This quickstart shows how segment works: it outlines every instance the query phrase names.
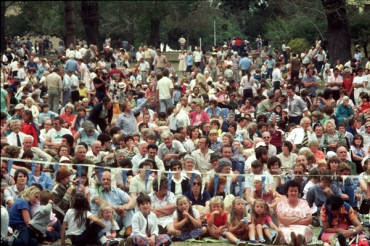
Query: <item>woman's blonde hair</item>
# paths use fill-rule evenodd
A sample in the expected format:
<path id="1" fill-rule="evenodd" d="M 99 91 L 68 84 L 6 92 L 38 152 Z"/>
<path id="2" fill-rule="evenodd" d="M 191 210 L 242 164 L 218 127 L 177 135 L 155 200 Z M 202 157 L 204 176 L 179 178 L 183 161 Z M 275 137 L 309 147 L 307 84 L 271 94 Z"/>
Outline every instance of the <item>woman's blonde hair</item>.
<path id="1" fill-rule="evenodd" d="M 222 211 L 224 211 L 224 209 L 225 209 L 223 200 L 219 197 L 218 197 L 214 196 L 216 197 L 211 198 L 209 202 L 210 210 L 212 213 L 212 205 L 215 204 L 220 204 L 221 206 Z"/>
<path id="2" fill-rule="evenodd" d="M 240 201 L 244 203 L 245 205 L 245 200 L 241 198 L 236 197 L 232 202 L 232 203 L 230 211 L 230 222 L 232 226 L 238 225 L 237 224 L 241 221 L 237 220 L 235 211 L 234 207 L 236 203 L 236 202 Z M 245 208 L 243 211 L 242 218 L 243 216 L 243 218 L 248 216 L 248 214 Z"/>
<path id="3" fill-rule="evenodd" d="M 99 212 L 98 210 L 97 218 L 99 219 L 103 219 L 103 212 L 108 209 L 111 209 L 112 211 L 112 217 L 110 221 L 113 227 L 114 223 L 114 210 L 112 206 L 113 205 L 111 205 L 107 203 L 103 203 L 100 207 Z"/>
<path id="4" fill-rule="evenodd" d="M 19 196 L 28 202 L 29 202 L 32 197 L 37 194 L 40 194 L 41 192 L 41 190 L 36 186 L 31 186 L 29 187 L 25 190 L 21 192 Z"/>

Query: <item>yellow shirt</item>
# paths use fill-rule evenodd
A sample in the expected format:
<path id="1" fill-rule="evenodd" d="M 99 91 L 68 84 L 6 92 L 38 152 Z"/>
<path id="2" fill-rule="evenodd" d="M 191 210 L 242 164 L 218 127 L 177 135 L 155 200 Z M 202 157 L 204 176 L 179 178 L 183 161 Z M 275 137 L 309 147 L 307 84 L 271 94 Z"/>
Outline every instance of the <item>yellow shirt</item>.
<path id="1" fill-rule="evenodd" d="M 82 97 L 87 98 L 87 93 L 88 91 L 86 87 L 82 88 L 84 89 L 79 88 L 78 90 L 79 92 L 79 96 Z"/>

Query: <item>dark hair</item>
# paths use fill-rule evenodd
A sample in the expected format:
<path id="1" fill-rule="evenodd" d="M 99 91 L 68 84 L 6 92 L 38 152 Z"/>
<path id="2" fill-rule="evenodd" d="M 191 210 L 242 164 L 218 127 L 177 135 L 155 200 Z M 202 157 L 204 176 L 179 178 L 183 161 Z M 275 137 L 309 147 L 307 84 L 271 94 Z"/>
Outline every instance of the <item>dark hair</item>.
<path id="1" fill-rule="evenodd" d="M 138 168 L 141 169 L 145 166 L 151 166 L 150 162 L 146 161 L 144 161 L 140 163 Z"/>
<path id="2" fill-rule="evenodd" d="M 127 167 L 128 168 L 132 168 L 133 165 L 130 159 L 128 158 L 124 158 L 119 162 L 119 166 L 123 168 Z"/>
<path id="3" fill-rule="evenodd" d="M 115 126 L 111 128 L 109 133 L 111 137 L 112 137 L 120 131 L 121 131 L 121 128 L 117 126 Z"/>
<path id="4" fill-rule="evenodd" d="M 156 177 L 153 181 L 152 186 L 154 191 L 157 192 L 167 186 L 168 186 L 168 181 L 167 177 L 163 175 L 162 177 L 161 175 L 160 185 L 158 184 L 158 180 Z"/>
<path id="5" fill-rule="evenodd" d="M 25 169 L 19 168 L 21 169 L 17 169 L 14 174 L 14 180 L 16 185 L 17 183 L 17 181 L 19 174 L 22 174 L 27 177 L 27 181 L 29 180 L 28 173 Z"/>
<path id="6" fill-rule="evenodd" d="M 22 159 L 24 159 L 28 158 L 33 159 L 34 156 L 32 151 L 30 150 L 26 150 L 22 155 Z"/>
<path id="7" fill-rule="evenodd" d="M 206 136 L 203 136 L 198 139 L 205 139 L 206 141 L 206 143 L 204 144 L 208 145 L 209 148 L 211 145 L 211 139 L 210 138 Z"/>
<path id="8" fill-rule="evenodd" d="M 272 157 L 268 159 L 267 166 L 268 169 L 270 169 L 273 164 L 277 162 L 278 162 L 279 168 L 281 167 L 281 161 L 278 157 L 274 156 L 272 156 Z"/>
<path id="9" fill-rule="evenodd" d="M 356 139 L 361 139 L 360 149 L 361 148 L 363 147 L 364 140 L 362 135 L 356 134 L 353 138 L 353 140 L 351 144 L 356 147 L 355 144 L 354 145 Z"/>
<path id="10" fill-rule="evenodd" d="M 265 115 L 259 115 L 256 120 L 256 122 L 257 124 L 262 123 L 266 123 L 268 120 L 267 116 Z M 262 121 L 264 122 L 261 122 Z"/>
<path id="11" fill-rule="evenodd" d="M 211 123 L 211 125 L 215 124 L 218 126 L 218 130 L 221 126 L 221 125 L 219 121 L 220 120 L 213 120 L 209 123 Z"/>
<path id="12" fill-rule="evenodd" d="M 136 200 L 138 206 L 139 205 L 140 205 L 147 202 L 151 203 L 151 200 L 149 196 L 148 195 L 141 192 L 140 192 Z"/>
<path id="13" fill-rule="evenodd" d="M 332 171 L 327 169 L 327 170 L 324 171 L 319 173 L 320 175 L 320 179 L 321 181 L 333 183 L 333 177 L 332 179 L 333 173 Z"/>
<path id="14" fill-rule="evenodd" d="M 61 137 L 66 139 L 68 144 L 72 147 L 73 147 L 74 141 L 74 139 L 72 135 L 68 134 L 65 134 Z M 58 156 L 59 154 L 59 149 L 58 151 Z"/>
<path id="15" fill-rule="evenodd" d="M 262 146 L 258 148 L 255 150 L 256 160 L 257 158 L 257 160 L 261 158 L 263 157 L 261 156 L 268 154 L 268 151 L 266 147 Z"/>
<path id="16" fill-rule="evenodd" d="M 63 124 L 64 122 L 64 120 L 58 116 L 54 118 L 53 121 L 54 122 L 55 121 L 59 121 L 60 124 Z"/>
<path id="17" fill-rule="evenodd" d="M 29 122 L 33 122 L 33 116 L 32 111 L 29 110 L 25 110 L 23 113 L 29 117 Z"/>
<path id="18" fill-rule="evenodd" d="M 86 177 L 86 181 L 84 185 L 85 186 L 89 186 L 89 179 L 86 171 L 84 170 L 82 170 L 81 173 L 81 177 Z"/>
<path id="19" fill-rule="evenodd" d="M 221 148 L 220 152 L 221 150 L 221 154 L 225 148 L 230 148 L 232 153 L 233 153 L 233 149 L 231 145 L 223 145 Z"/>
<path id="20" fill-rule="evenodd" d="M 176 166 L 180 166 L 180 167 L 182 171 L 182 163 L 180 161 L 176 160 L 172 162 L 171 162 L 170 166 L 170 170 L 172 170 L 172 168 Z"/>
<path id="21" fill-rule="evenodd" d="M 283 141 L 284 146 L 288 147 L 289 152 L 291 152 L 293 149 L 292 143 L 289 141 Z"/>
<path id="22" fill-rule="evenodd" d="M 288 181 L 285 186 L 285 194 L 288 194 L 288 191 L 290 187 L 296 187 L 298 188 L 298 192 L 302 191 L 301 190 L 301 186 L 299 182 L 297 180 L 293 179 L 289 181 Z"/>
<path id="23" fill-rule="evenodd" d="M 154 144 L 148 144 L 147 149 L 147 150 L 152 149 L 156 149 L 158 152 L 158 146 Z"/>
<path id="24" fill-rule="evenodd" d="M 124 142 L 126 143 L 131 139 L 133 141 L 134 141 L 133 136 L 128 136 L 130 135 L 124 137 Z"/>
<path id="25" fill-rule="evenodd" d="M 102 145 L 106 142 L 110 142 L 112 138 L 111 137 L 109 134 L 105 133 L 102 133 L 98 135 L 97 140 L 101 142 L 102 144 Z"/>
<path id="26" fill-rule="evenodd" d="M 237 128 L 237 123 L 235 122 L 230 122 L 228 125 L 229 128 L 230 126 L 234 128 L 236 132 Z"/>
<path id="27" fill-rule="evenodd" d="M 334 211 L 338 210 L 344 205 L 344 201 L 342 197 L 342 196 L 335 194 L 333 195 L 328 196 L 325 205 L 326 203 L 327 210 L 329 213 L 329 210 Z"/>
<path id="28" fill-rule="evenodd" d="M 252 162 L 251 165 L 252 168 L 257 168 L 261 167 L 262 168 L 263 167 L 263 163 L 261 161 L 257 160 L 256 160 Z"/>
<path id="29" fill-rule="evenodd" d="M 48 190 L 44 190 L 40 192 L 40 205 L 44 205 L 48 204 L 49 200 L 53 200 L 53 195 L 52 191 Z"/>
<path id="30" fill-rule="evenodd" d="M 77 225 L 78 227 L 82 227 L 83 224 L 86 223 L 87 219 L 87 211 L 90 211 L 90 206 L 89 202 L 85 196 L 82 192 L 77 192 L 74 197 L 72 207 L 75 211 L 74 222 L 78 224 Z"/>

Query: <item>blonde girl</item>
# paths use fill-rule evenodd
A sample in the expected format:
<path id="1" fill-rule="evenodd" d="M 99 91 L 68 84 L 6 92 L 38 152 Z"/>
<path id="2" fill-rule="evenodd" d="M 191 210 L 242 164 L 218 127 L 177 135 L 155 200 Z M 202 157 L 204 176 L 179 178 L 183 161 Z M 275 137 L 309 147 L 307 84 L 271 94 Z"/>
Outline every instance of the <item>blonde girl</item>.
<path id="1" fill-rule="evenodd" d="M 250 217 L 247 212 L 245 203 L 247 203 L 241 198 L 235 198 L 232 202 L 230 212 L 228 232 L 226 232 L 225 236 L 230 242 L 234 243 L 239 246 L 245 245 L 247 243 L 244 241 L 248 239 L 248 233 L 247 235 L 248 228 L 248 224 L 250 220 Z"/>
<path id="2" fill-rule="evenodd" d="M 207 228 L 202 226 L 202 224 L 199 212 L 193 208 L 188 197 L 184 196 L 180 196 L 177 200 L 177 208 L 173 216 L 174 220 L 174 230 L 169 231 L 170 234 L 173 234 L 172 241 L 184 241 L 191 238 L 197 238 L 202 235 L 203 235 L 207 232 Z"/>
<path id="3" fill-rule="evenodd" d="M 10 239 L 6 237 L 2 238 L 2 243 L 12 245 L 10 244 L 17 245 L 39 245 L 35 234 L 30 233 L 30 229 L 27 228 L 28 224 L 31 220 L 30 210 L 30 206 L 31 206 L 39 201 L 41 189 L 36 185 L 32 185 L 20 193 L 19 198 L 15 200 L 10 210 L 9 215 L 9 225 L 13 230 L 17 230 L 19 234 L 17 238 L 10 238 Z"/>
<path id="4" fill-rule="evenodd" d="M 249 239 L 250 237 L 249 245 L 255 245 L 259 243 L 256 240 L 256 232 L 260 243 L 265 243 L 264 235 L 269 239 L 272 244 L 275 244 L 279 239 L 278 234 L 272 235 L 270 228 L 274 229 L 276 232 L 281 233 L 280 229 L 274 224 L 270 216 L 269 206 L 265 201 L 261 199 L 257 199 L 252 205 L 251 222 L 249 226 Z"/>
<path id="5" fill-rule="evenodd" d="M 113 207 L 109 204 L 107 203 L 103 203 L 100 207 L 99 212 L 98 210 L 97 218 L 101 220 L 105 225 L 104 231 L 102 232 L 106 234 L 100 238 L 100 242 L 104 244 L 111 245 L 116 237 L 116 230 L 120 229 L 117 223 L 114 219 L 114 211 Z"/>
<path id="6" fill-rule="evenodd" d="M 221 198 L 217 197 L 213 197 L 209 202 L 210 206 L 210 213 L 206 214 L 207 226 L 208 231 L 212 238 L 219 239 L 217 240 L 229 241 L 223 237 L 225 234 L 227 230 L 228 222 L 228 215 L 224 210 L 224 204 Z"/>

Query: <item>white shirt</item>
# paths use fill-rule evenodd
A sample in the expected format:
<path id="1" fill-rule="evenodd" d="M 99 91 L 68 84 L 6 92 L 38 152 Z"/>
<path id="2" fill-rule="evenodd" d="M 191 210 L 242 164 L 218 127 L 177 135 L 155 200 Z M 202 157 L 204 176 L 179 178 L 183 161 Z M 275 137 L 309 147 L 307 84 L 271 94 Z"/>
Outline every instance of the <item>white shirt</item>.
<path id="1" fill-rule="evenodd" d="M 11 133 L 6 137 L 9 144 L 10 145 L 14 146 L 18 146 L 17 143 L 17 139 L 16 134 L 17 133 L 13 132 Z M 21 144 L 23 144 L 24 137 L 25 137 L 28 135 L 22 132 L 20 132 L 18 133 L 20 140 Z"/>
<path id="2" fill-rule="evenodd" d="M 80 51 L 81 50 L 75 52 L 75 58 L 78 59 L 82 59 L 82 55 Z"/>
<path id="3" fill-rule="evenodd" d="M 50 142 L 52 143 L 56 143 L 60 144 L 62 141 L 62 136 L 66 134 L 72 135 L 73 136 L 70 130 L 63 128 L 62 127 L 60 131 L 56 131 L 53 127 L 53 129 L 50 129 L 47 134 L 47 137 L 50 137 Z"/>
<path id="4" fill-rule="evenodd" d="M 9 68 L 11 68 L 12 72 L 17 71 L 18 71 L 18 61 L 14 61 L 9 64 Z"/>
<path id="5" fill-rule="evenodd" d="M 181 44 L 185 44 L 186 42 L 185 38 L 182 37 L 177 41 Z"/>
<path id="6" fill-rule="evenodd" d="M 139 61 L 141 57 L 144 57 L 144 52 L 141 52 L 140 54 L 139 50 L 136 54 L 136 60 Z"/>
<path id="7" fill-rule="evenodd" d="M 201 51 L 197 52 L 199 51 L 194 51 L 193 55 L 194 57 L 194 62 L 201 62 L 202 52 Z"/>
<path id="8" fill-rule="evenodd" d="M 300 128 L 296 128 L 292 130 L 292 131 L 289 135 L 286 140 L 292 142 L 294 144 L 302 144 L 304 137 L 304 130 L 301 126 Z M 314 134 L 307 130 L 308 143 L 309 142 L 313 140 L 314 140 L 313 135 Z"/>
<path id="9" fill-rule="evenodd" d="M 92 151 L 93 150 L 89 150 L 86 154 L 86 158 L 94 162 L 94 163 L 101 162 L 105 156 L 107 156 L 109 153 L 109 151 L 100 151 L 97 155 L 97 156 L 94 155 Z"/>
<path id="10" fill-rule="evenodd" d="M 281 71 L 279 68 L 275 68 L 272 74 L 272 81 L 275 82 L 273 81 L 278 81 L 282 82 L 283 80 L 282 76 Z M 246 77 L 245 75 L 243 78 Z"/>
<path id="11" fill-rule="evenodd" d="M 206 154 L 207 155 L 203 155 L 200 149 L 197 150 L 193 151 L 191 155 L 194 157 L 195 161 L 195 169 L 201 172 L 202 173 L 204 173 L 212 169 L 212 167 L 210 161 L 210 155 L 215 152 L 209 148 L 208 151 Z"/>
<path id="12" fill-rule="evenodd" d="M 71 76 L 71 80 L 72 84 L 70 85 L 77 86 L 76 88 L 72 88 L 71 86 L 71 91 L 77 91 L 79 88 L 79 81 L 77 76 L 73 75 Z"/>
<path id="13" fill-rule="evenodd" d="M 139 66 L 139 70 L 142 72 L 147 72 L 150 67 L 149 63 L 146 61 L 145 60 L 142 64 L 140 61 Z"/>
<path id="14" fill-rule="evenodd" d="M 164 99 L 168 99 L 172 98 L 171 93 L 171 89 L 175 88 L 174 87 L 172 82 L 168 77 L 164 77 L 158 81 L 157 85 L 157 89 L 159 92 L 159 98 L 160 100 Z"/>
<path id="15" fill-rule="evenodd" d="M 339 82 L 343 83 L 343 79 L 342 76 L 338 75 L 337 77 L 334 77 L 334 75 L 330 76 L 328 78 L 328 83 L 335 82 L 339 83 L 337 82 Z M 340 90 L 340 86 L 330 86 L 329 85 L 330 89 L 335 90 Z"/>
<path id="16" fill-rule="evenodd" d="M 137 74 L 139 75 L 136 75 L 136 77 L 132 75 L 130 78 L 130 80 L 133 84 L 135 87 L 141 80 L 142 82 L 142 78 L 141 75 Z"/>
<path id="17" fill-rule="evenodd" d="M 73 209 L 68 209 L 68 210 L 64 218 L 64 221 L 68 223 L 68 228 L 66 232 L 66 235 L 76 235 L 76 236 L 80 235 L 84 232 L 86 228 L 85 225 L 87 223 L 81 223 L 83 224 L 79 227 L 75 219 L 75 210 Z M 90 211 L 86 211 L 86 219 L 91 215 L 92 215 Z"/>

